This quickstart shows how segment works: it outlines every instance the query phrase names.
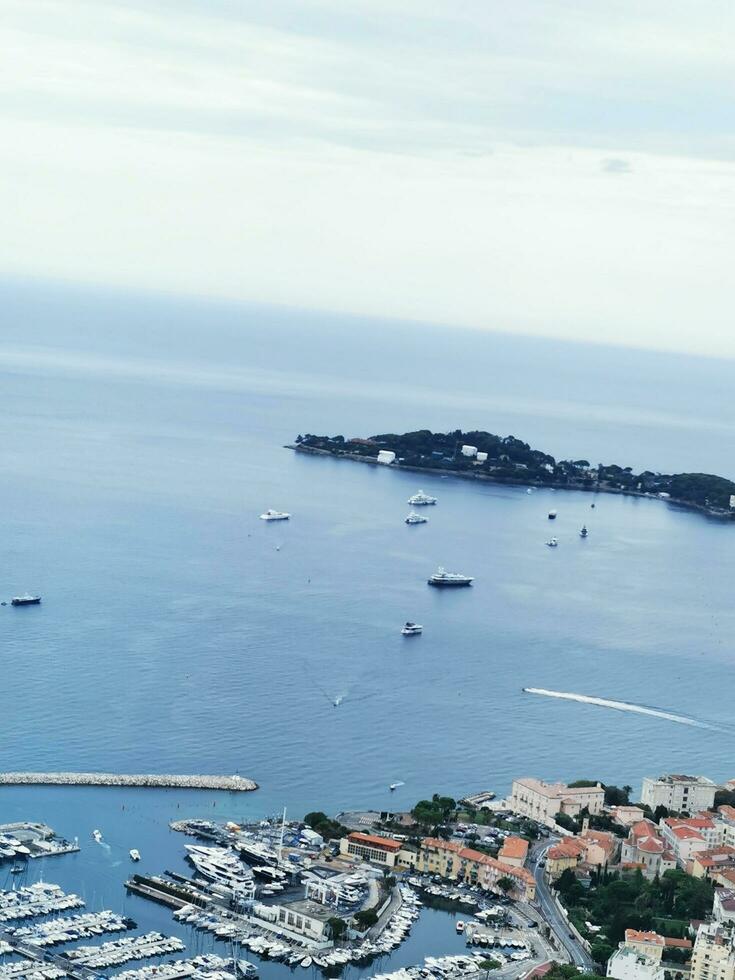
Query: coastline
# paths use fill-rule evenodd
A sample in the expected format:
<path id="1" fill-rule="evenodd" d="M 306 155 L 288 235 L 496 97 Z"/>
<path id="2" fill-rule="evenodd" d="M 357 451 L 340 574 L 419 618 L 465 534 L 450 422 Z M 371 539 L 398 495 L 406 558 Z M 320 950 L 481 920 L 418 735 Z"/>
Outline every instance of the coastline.
<path id="1" fill-rule="evenodd" d="M 354 453 L 334 452 L 320 448 L 293 443 L 282 447 L 301 453 L 347 460 L 375 466 L 425 474 L 501 485 L 580 492 L 590 494 L 603 494 L 621 495 L 659 501 L 675 507 L 698 512 L 706 516 L 725 523 L 731 523 L 735 518 L 735 513 L 729 513 L 689 501 L 669 497 L 663 498 L 654 493 L 598 485 L 593 487 L 574 486 L 558 481 L 540 483 L 527 479 L 499 478 L 487 473 L 457 471 L 452 469 L 436 467 L 422 467 L 395 461 L 389 465 L 378 462 L 377 458 L 369 457 Z"/>

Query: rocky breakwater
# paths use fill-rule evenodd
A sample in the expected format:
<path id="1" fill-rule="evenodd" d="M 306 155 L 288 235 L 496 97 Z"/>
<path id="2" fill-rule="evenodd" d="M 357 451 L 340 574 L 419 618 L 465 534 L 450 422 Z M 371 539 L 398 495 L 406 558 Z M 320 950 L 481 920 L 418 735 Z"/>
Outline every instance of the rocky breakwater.
<path id="1" fill-rule="evenodd" d="M 28 772 L 0 772 L 0 785 L 42 785 L 134 787 L 216 790 L 232 792 L 255 791 L 259 786 L 255 781 L 238 775 L 227 776 L 215 775 L 130 774 L 83 772 L 64 772 L 50 773 Z"/>

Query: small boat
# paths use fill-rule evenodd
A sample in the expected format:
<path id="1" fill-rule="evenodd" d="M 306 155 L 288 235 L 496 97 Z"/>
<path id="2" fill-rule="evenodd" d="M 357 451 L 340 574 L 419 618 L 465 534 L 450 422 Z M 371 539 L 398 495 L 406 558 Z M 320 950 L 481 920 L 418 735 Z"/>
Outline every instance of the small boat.
<path id="1" fill-rule="evenodd" d="M 594 502 L 592 503 L 591 504 L 591 509 L 595 509 L 596 505 Z"/>
<path id="2" fill-rule="evenodd" d="M 462 920 L 457 920 L 456 925 L 456 929 L 457 933 L 463 933 L 465 930 L 465 922 Z"/>
<path id="3" fill-rule="evenodd" d="M 405 523 L 409 525 L 414 525 L 427 523 L 429 519 L 413 511 L 412 510 L 405 519 Z"/>
<path id="4" fill-rule="evenodd" d="M 141 857 L 140 852 L 135 847 L 129 851 L 129 855 L 131 859 L 135 862 L 140 861 Z"/>
<path id="5" fill-rule="evenodd" d="M 412 506 L 420 506 L 433 505 L 437 503 L 437 498 L 426 494 L 423 490 L 419 490 L 416 494 L 410 497 L 407 502 Z"/>
<path id="6" fill-rule="evenodd" d="M 583 525 L 579 532 L 581 537 L 585 539 L 588 535 L 588 530 L 585 525 Z"/>
<path id="7" fill-rule="evenodd" d="M 558 546 L 558 542 L 557 538 L 553 537 L 552 538 L 545 542 L 548 547 L 556 547 Z"/>
<path id="8" fill-rule="evenodd" d="M 557 516 L 557 511 L 552 509 L 548 514 L 548 519 L 551 520 L 555 520 Z"/>
<path id="9" fill-rule="evenodd" d="M 470 586 L 474 578 L 457 573 L 452 573 L 446 572 L 444 568 L 440 566 L 437 571 L 428 580 L 428 584 L 437 587 L 453 587 Z"/>
<path id="10" fill-rule="evenodd" d="M 392 793 L 394 791 L 399 787 L 405 785 L 405 783 L 401 781 L 399 781 L 391 784 L 390 783 L 389 789 Z"/>
<path id="11" fill-rule="evenodd" d="M 103 838 L 100 830 L 96 829 L 92 831 L 92 837 L 97 843 L 101 843 Z"/>
<path id="12" fill-rule="evenodd" d="M 333 704 L 336 708 L 337 707 L 341 704 L 343 700 L 343 696 L 338 696 L 333 700 Z"/>
<path id="13" fill-rule="evenodd" d="M 13 864 L 10 870 L 12 874 L 21 874 L 26 870 L 25 865 L 19 864 Z"/>
<path id="14" fill-rule="evenodd" d="M 311 956 L 307 956 L 302 959 L 299 965 L 304 968 L 308 968 L 312 966 L 312 960 Z"/>
<path id="15" fill-rule="evenodd" d="M 407 636 L 418 635 L 422 633 L 423 629 L 422 625 L 407 621 L 404 625 L 401 630 L 402 635 Z"/>
<path id="16" fill-rule="evenodd" d="M 270 521 L 281 521 L 290 519 L 290 514 L 286 512 L 281 512 L 271 509 L 269 509 L 259 516 L 261 520 Z"/>
<path id="17" fill-rule="evenodd" d="M 20 596 L 16 596 L 11 599 L 11 606 L 21 606 L 32 605 L 41 603 L 41 597 L 28 594 Z"/>
<path id="18" fill-rule="evenodd" d="M 250 978 L 256 977 L 258 973 L 257 967 L 252 963 L 239 957 L 236 962 L 237 971 L 239 975 L 250 980 Z"/>

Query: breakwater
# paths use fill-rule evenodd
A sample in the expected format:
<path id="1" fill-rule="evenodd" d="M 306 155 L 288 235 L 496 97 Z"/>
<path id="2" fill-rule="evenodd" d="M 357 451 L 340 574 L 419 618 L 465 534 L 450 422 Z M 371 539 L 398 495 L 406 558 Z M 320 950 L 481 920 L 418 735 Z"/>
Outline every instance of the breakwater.
<path id="1" fill-rule="evenodd" d="M 167 788 L 218 790 L 234 792 L 255 791 L 259 785 L 253 780 L 239 776 L 150 774 L 126 774 L 87 772 L 61 772 L 51 773 L 29 772 L 0 772 L 0 785 L 44 785 Z"/>

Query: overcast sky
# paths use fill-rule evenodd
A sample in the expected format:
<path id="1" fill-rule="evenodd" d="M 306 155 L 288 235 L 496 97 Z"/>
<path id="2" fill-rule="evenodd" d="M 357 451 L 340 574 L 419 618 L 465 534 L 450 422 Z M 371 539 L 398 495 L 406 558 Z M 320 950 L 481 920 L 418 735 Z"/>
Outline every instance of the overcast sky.
<path id="1" fill-rule="evenodd" d="M 0 275 L 51 277 L 548 335 L 735 355 L 733 264 L 735 185 L 735 5 L 729 0 L 323 0 L 0 0 L 2 135 L 0 142 Z"/>

